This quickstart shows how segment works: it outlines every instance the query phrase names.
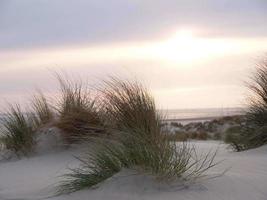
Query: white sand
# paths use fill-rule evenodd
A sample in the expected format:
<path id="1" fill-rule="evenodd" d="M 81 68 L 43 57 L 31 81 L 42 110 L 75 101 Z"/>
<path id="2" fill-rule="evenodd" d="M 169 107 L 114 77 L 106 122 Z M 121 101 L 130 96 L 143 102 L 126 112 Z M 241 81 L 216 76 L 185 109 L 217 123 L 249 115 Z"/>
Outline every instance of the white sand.
<path id="1" fill-rule="evenodd" d="M 220 148 L 217 160 L 226 159 L 221 165 L 211 170 L 209 174 L 213 175 L 230 166 L 232 167 L 224 176 L 214 179 L 204 180 L 187 188 L 176 185 L 169 186 L 157 183 L 150 177 L 142 175 L 133 175 L 133 171 L 125 170 L 101 184 L 95 189 L 90 189 L 77 192 L 67 195 L 49 198 L 53 200 L 81 200 L 92 199 L 97 200 L 104 199 L 115 200 L 134 199 L 138 200 L 142 199 L 155 200 L 165 199 L 172 200 L 229 200 L 267 200 L 267 146 L 245 152 L 235 153 L 226 150 L 225 145 L 220 145 Z M 75 166 L 79 163 L 71 156 L 79 154 L 79 150 L 75 150 L 46 154 L 27 159 L 23 159 L 18 161 L 0 162 L 0 200 L 31 199 L 44 199 L 53 194 L 54 190 L 53 185 L 59 180 L 58 176 L 66 171 L 66 166 Z M 208 150 L 211 148 L 216 149 L 220 143 L 207 141 L 208 142 L 196 142 L 197 147 L 202 151 Z"/>

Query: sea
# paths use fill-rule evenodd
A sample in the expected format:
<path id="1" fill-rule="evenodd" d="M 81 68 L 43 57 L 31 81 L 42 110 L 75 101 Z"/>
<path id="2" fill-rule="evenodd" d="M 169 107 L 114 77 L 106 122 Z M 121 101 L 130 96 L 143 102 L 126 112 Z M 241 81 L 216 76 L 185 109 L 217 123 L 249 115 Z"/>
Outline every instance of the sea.
<path id="1" fill-rule="evenodd" d="M 236 107 L 232 108 L 208 108 L 188 109 L 179 109 L 161 110 L 160 112 L 163 114 L 165 121 L 173 121 L 178 122 L 184 124 L 192 122 L 198 122 L 209 121 L 218 118 L 227 116 L 242 115 L 245 113 L 244 108 L 239 107 Z"/>
<path id="2" fill-rule="evenodd" d="M 164 121 L 173 121 L 178 122 L 184 124 L 192 122 L 196 122 L 207 121 L 217 118 L 227 116 L 239 115 L 243 115 L 244 113 L 244 108 L 236 107 L 234 108 L 209 108 L 189 109 L 177 109 L 163 110 L 159 110 L 159 111 L 164 117 Z M 5 116 L 4 114 L 0 114 L 0 127 L 1 125 L 1 121 Z"/>

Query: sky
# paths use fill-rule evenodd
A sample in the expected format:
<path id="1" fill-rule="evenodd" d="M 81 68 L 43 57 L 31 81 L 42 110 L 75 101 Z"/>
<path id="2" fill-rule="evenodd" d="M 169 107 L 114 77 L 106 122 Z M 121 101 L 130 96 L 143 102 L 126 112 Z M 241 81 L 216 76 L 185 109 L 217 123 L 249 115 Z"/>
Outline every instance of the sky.
<path id="1" fill-rule="evenodd" d="M 54 72 L 63 72 L 74 78 L 82 78 L 93 86 L 109 75 L 114 75 L 123 78 L 140 80 L 149 88 L 155 99 L 158 106 L 165 109 L 184 108 L 218 108 L 244 106 L 248 92 L 244 84 L 251 75 L 256 64 L 267 53 L 267 0 L 132 0 L 10 0 L 0 0 L 0 108 L 4 108 L 7 102 L 20 102 L 25 105 L 34 90 L 39 88 L 48 94 L 56 94 L 58 86 L 53 76 Z"/>

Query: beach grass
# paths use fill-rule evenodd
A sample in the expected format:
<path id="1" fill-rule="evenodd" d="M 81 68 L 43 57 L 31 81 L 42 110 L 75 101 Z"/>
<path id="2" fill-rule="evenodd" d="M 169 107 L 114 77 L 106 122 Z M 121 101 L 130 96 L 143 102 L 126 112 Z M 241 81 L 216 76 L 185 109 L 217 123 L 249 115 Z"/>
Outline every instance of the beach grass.
<path id="1" fill-rule="evenodd" d="M 53 121 L 55 117 L 55 114 L 53 109 L 51 105 L 49 104 L 47 99 L 44 94 L 40 91 L 38 91 L 33 97 L 31 101 L 31 107 L 33 114 L 34 112 L 33 119 L 36 127 L 39 127 Z"/>
<path id="2" fill-rule="evenodd" d="M 258 63 L 254 73 L 251 77 L 250 81 L 247 85 L 249 90 L 252 92 L 249 98 L 248 104 L 248 108 L 245 115 L 246 119 L 246 124 L 239 128 L 239 130 L 232 133 L 228 133 L 225 142 L 230 144 L 236 151 L 239 151 L 248 149 L 258 147 L 267 143 L 267 57 L 266 57 Z"/>
<path id="3" fill-rule="evenodd" d="M 196 153 L 195 148 L 185 143 L 179 143 L 171 142 L 167 136 L 167 132 L 163 131 L 161 124 L 162 116 L 157 112 L 154 100 L 146 88 L 142 86 L 139 82 L 124 81 L 116 78 L 111 78 L 105 81 L 101 90 L 102 95 L 103 109 L 107 120 L 105 123 L 106 127 L 112 134 L 112 139 L 105 141 L 94 143 L 98 146 L 96 151 L 89 151 L 89 156 L 85 158 L 79 158 L 82 164 L 80 168 L 74 169 L 64 176 L 59 188 L 58 192 L 73 192 L 85 188 L 89 188 L 94 186 L 118 172 L 123 168 L 129 168 L 134 169 L 142 173 L 153 175 L 156 179 L 164 181 L 187 180 L 191 180 L 202 176 L 204 172 L 217 164 L 214 160 L 216 152 L 208 154 L 200 158 Z"/>
<path id="4" fill-rule="evenodd" d="M 84 86 L 82 82 L 73 82 L 62 76 L 58 74 L 57 78 L 59 82 L 61 91 L 61 98 L 59 102 L 57 107 L 58 115 L 58 119 L 56 123 L 57 127 L 63 130 L 64 134 L 64 138 L 69 142 L 77 141 L 81 136 L 90 135 L 95 135 L 95 131 L 100 129 L 101 121 L 98 112 L 98 107 L 95 99 L 90 92 L 86 86 Z"/>
<path id="5" fill-rule="evenodd" d="M 262 145 L 267 143 L 267 136 L 266 132 L 267 128 L 267 55 L 265 58 L 261 60 L 258 64 L 255 72 L 252 77 L 250 84 L 248 84 L 249 89 L 251 90 L 253 94 L 250 98 L 249 104 L 249 108 L 246 114 L 247 119 L 250 126 L 250 129 L 246 130 L 250 132 L 251 133 L 246 135 L 248 135 L 247 139 L 250 145 L 250 146 L 254 147 Z"/>
<path id="6" fill-rule="evenodd" d="M 109 178 L 120 171 L 124 167 L 129 165 L 128 159 L 125 154 L 121 146 L 115 145 L 111 141 L 107 141 L 99 143 L 99 140 L 96 146 L 96 143 L 90 145 L 90 151 L 87 152 L 85 158 L 77 158 L 81 164 L 79 168 L 69 169 L 69 173 L 64 174 L 61 181 L 57 191 L 58 194 L 75 192 L 82 189 L 94 187 L 101 182 Z"/>
<path id="7" fill-rule="evenodd" d="M 3 136 L 2 135 L 1 141 L 5 147 L 6 149 L 10 150 L 16 154 L 18 156 L 24 155 L 28 155 L 34 151 L 35 139 L 35 131 L 34 122 L 32 114 L 23 113 L 20 106 L 17 104 L 15 105 L 10 105 L 7 112 L 6 111 L 6 116 L 2 119 L 2 123 L 1 132 Z"/>

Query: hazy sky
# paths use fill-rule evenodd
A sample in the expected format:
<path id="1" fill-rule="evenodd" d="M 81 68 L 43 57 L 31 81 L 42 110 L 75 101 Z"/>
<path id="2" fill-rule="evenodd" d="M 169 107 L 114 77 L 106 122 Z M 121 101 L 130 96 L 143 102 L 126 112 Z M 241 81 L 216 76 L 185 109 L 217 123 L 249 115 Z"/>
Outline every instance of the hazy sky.
<path id="1" fill-rule="evenodd" d="M 150 88 L 160 108 L 185 108 L 242 106 L 247 92 L 243 85 L 258 59 L 267 52 L 267 0 L 101 0 L 0 0 L 0 107 L 4 107 L 4 101 L 19 101 L 28 96 L 36 88 L 41 88 L 48 93 L 54 93 L 58 87 L 53 79 L 53 71 L 63 70 L 72 76 L 83 77 L 91 84 L 95 84 L 101 79 L 110 74 L 122 77 L 138 78 Z"/>

